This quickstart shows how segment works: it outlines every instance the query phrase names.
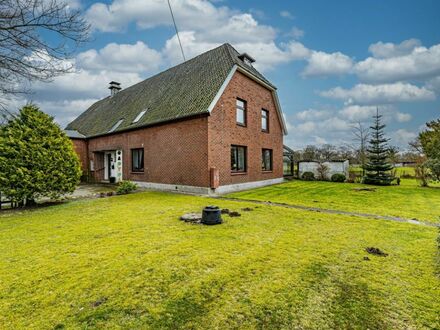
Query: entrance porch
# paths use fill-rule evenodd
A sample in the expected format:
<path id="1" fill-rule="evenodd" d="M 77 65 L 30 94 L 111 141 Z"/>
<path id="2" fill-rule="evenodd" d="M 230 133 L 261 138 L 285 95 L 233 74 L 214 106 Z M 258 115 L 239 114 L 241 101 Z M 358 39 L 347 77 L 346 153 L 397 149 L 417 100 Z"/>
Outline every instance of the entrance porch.
<path id="1" fill-rule="evenodd" d="M 100 182 L 115 183 L 119 182 L 123 180 L 123 154 L 122 150 L 103 150 L 99 151 L 93 151 L 93 159 L 90 164 L 91 170 L 96 181 Z"/>

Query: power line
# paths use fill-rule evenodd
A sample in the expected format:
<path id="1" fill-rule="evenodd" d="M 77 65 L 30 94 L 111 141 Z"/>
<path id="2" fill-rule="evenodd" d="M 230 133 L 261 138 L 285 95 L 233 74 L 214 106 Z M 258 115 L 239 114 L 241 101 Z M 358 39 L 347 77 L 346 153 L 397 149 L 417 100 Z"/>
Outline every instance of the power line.
<path id="1" fill-rule="evenodd" d="M 186 60 L 183 49 L 179 34 L 177 26 L 175 20 L 174 16 L 170 2 L 170 0 L 168 0 L 168 4 L 170 11 L 173 22 L 175 29 L 178 40 L 180 47 L 184 62 Z"/>

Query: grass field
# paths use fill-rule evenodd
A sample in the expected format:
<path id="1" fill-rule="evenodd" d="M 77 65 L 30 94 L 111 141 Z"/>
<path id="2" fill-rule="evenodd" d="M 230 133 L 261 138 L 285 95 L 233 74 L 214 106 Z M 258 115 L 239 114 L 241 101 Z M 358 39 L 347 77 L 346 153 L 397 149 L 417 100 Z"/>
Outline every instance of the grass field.
<path id="1" fill-rule="evenodd" d="M 312 182 L 296 180 L 283 184 L 230 194 L 229 197 L 267 201 L 322 208 L 367 213 L 381 215 L 394 216 L 433 222 L 440 222 L 440 186 L 435 186 L 426 188 L 418 187 L 414 179 L 402 179 L 401 186 L 376 187 L 359 184 L 339 183 L 316 181 Z M 357 190 L 361 188 L 373 188 L 375 191 L 367 191 Z"/>
<path id="2" fill-rule="evenodd" d="M 407 175 L 413 177 L 415 176 L 415 168 L 413 167 L 395 167 L 394 169 L 396 177 L 404 177 Z M 358 166 L 351 166 L 350 168 L 350 172 L 352 172 L 360 174 L 362 173 L 362 168 Z"/>
<path id="3" fill-rule="evenodd" d="M 353 217 L 332 215 L 238 202 L 230 202 L 191 196 L 150 192 L 100 199 L 76 201 L 29 211 L 0 213 L 0 329 L 113 329 L 118 328 L 131 329 L 288 328 L 317 329 L 426 329 L 439 328 L 440 294 L 439 269 L 435 262 L 437 230 L 430 227 Z M 239 218 L 225 217 L 224 224 L 212 227 L 183 223 L 177 219 L 182 213 L 200 210 L 202 206 L 213 203 L 243 213 Z M 368 255 L 364 249 L 369 246 L 377 247 L 390 254 L 386 257 Z M 245 207 L 254 208 L 249 212 L 241 211 Z M 293 182 L 285 186 L 294 188 L 297 183 Z"/>

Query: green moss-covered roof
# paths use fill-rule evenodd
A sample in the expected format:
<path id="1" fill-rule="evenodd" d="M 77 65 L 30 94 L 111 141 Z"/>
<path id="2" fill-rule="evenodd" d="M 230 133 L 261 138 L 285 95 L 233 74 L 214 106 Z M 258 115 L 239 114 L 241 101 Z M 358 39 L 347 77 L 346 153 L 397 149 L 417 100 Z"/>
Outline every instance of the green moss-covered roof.
<path id="1" fill-rule="evenodd" d="M 255 68 L 247 65 L 238 58 L 239 53 L 229 44 L 225 44 L 185 62 L 120 91 L 116 95 L 107 97 L 95 103 L 65 128 L 69 130 L 75 130 L 88 137 L 110 133 L 111 128 L 121 119 L 124 119 L 114 132 L 146 126 L 201 114 L 208 113 L 208 108 L 234 65 L 238 65 L 264 81 L 270 84 Z M 147 111 L 138 122 L 132 123 L 142 110 Z"/>

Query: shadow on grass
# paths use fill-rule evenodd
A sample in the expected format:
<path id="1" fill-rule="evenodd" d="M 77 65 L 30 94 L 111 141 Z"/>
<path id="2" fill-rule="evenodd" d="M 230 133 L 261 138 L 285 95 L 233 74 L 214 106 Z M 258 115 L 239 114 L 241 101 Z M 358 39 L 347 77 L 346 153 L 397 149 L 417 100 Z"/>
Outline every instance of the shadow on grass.
<path id="1" fill-rule="evenodd" d="M 312 302 L 319 301 L 322 305 L 314 314 L 308 316 L 311 322 L 320 326 L 324 325 L 334 329 L 382 329 L 391 328 L 383 321 L 387 318 L 383 316 L 383 308 L 371 300 L 371 296 L 376 296 L 379 294 L 370 289 L 367 284 L 357 282 L 355 278 L 344 274 L 340 276 L 331 271 L 328 267 L 319 263 L 313 263 L 304 270 L 302 277 L 308 284 L 309 290 L 306 299 Z M 300 324 L 304 322 L 300 319 Z"/>

